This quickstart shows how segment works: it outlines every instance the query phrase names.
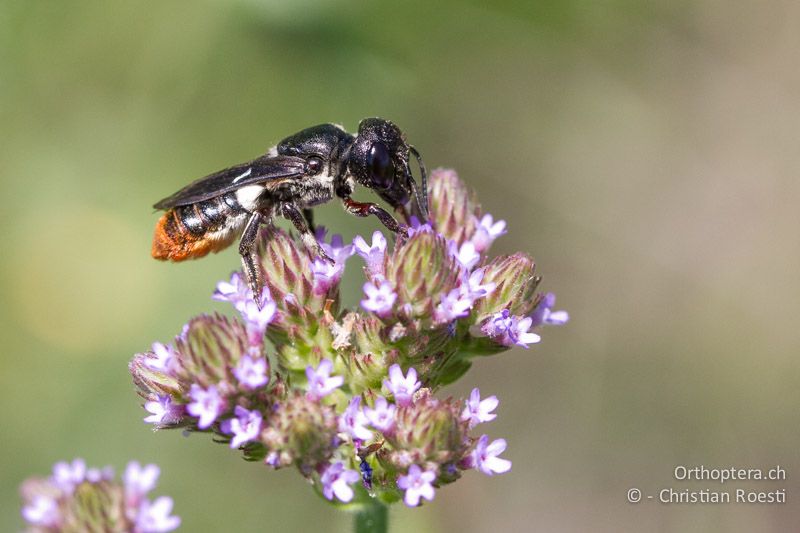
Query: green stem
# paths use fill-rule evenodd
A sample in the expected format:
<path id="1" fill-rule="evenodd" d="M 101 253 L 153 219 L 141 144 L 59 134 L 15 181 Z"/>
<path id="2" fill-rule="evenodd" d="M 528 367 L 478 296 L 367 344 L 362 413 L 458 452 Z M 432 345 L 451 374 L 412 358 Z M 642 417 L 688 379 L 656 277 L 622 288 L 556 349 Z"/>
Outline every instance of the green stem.
<path id="1" fill-rule="evenodd" d="M 356 511 L 354 523 L 354 529 L 355 533 L 386 533 L 388 530 L 388 509 L 386 505 L 374 498 L 370 498 Z"/>

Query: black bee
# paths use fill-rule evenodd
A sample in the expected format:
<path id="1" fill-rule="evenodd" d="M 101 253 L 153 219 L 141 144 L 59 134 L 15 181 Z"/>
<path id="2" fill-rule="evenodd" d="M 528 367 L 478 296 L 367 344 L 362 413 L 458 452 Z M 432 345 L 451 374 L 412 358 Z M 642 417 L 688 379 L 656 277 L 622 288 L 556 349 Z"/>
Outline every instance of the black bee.
<path id="1" fill-rule="evenodd" d="M 347 133 L 340 125 L 326 124 L 311 127 L 284 139 L 261 157 L 217 172 L 193 182 L 177 192 L 155 204 L 155 209 L 166 210 L 157 223 L 151 253 L 155 259 L 177 261 L 201 257 L 226 248 L 240 235 L 239 251 L 248 283 L 256 296 L 261 294 L 262 284 L 253 254 L 259 225 L 270 224 L 274 217 L 283 216 L 293 223 L 307 248 L 316 256 L 332 262 L 315 238 L 313 231 L 312 207 L 339 197 L 348 212 L 360 217 L 375 215 L 391 232 L 405 234 L 406 230 L 391 214 L 375 203 L 358 202 L 350 198 L 357 183 L 374 190 L 408 222 L 413 215 L 423 222 L 427 221 L 427 174 L 423 161 L 415 148 L 407 143 L 402 132 L 391 122 L 378 118 L 368 118 L 360 122 L 357 136 Z M 420 168 L 421 188 L 414 180 L 409 164 L 410 153 L 414 155 Z"/>

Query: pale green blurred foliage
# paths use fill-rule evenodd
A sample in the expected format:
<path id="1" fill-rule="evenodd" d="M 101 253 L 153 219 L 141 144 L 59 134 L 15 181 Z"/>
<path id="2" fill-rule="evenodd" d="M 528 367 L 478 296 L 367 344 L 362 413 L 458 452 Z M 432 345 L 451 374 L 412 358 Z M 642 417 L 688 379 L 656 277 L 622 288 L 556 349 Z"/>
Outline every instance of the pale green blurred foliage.
<path id="1" fill-rule="evenodd" d="M 167 265 L 149 259 L 154 202 L 201 175 L 260 154 L 281 137 L 318 122 L 336 121 L 352 129 L 366 115 L 397 121 L 431 166 L 452 166 L 477 189 L 487 211 L 509 222 L 510 232 L 495 244 L 494 253 L 528 250 L 573 321 L 564 328 L 546 330 L 542 344 L 478 363 L 453 393 L 476 386 L 501 398 L 500 417 L 485 430 L 508 441 L 512 473 L 491 478 L 476 475 L 443 490 L 421 510 L 393 509 L 393 531 L 632 531 L 788 531 L 800 521 L 798 308 L 800 267 L 798 151 L 800 10 L 796 2 L 647 1 L 447 2 L 222 1 L 122 2 L 0 1 L 0 169 L 3 229 L 0 398 L 3 404 L 0 530 L 19 529 L 17 485 L 25 476 L 46 473 L 54 461 L 82 456 L 94 464 L 122 465 L 130 458 L 162 465 L 162 491 L 173 496 L 187 531 L 305 530 L 324 524 L 345 532 L 350 522 L 313 496 L 292 473 L 251 465 L 204 439 L 185 439 L 177 432 L 152 433 L 142 422 L 126 366 L 131 354 L 177 333 L 186 317 L 215 307 L 208 299 L 215 282 L 239 266 L 235 249 L 194 263 Z M 625 503 L 626 489 L 687 488 L 671 479 L 675 464 L 774 466 L 786 467 L 788 503 L 782 506 L 671 506 Z M 378 228 L 376 220 L 353 220 L 334 204 L 320 209 L 317 220 L 350 236 Z M 347 279 L 351 304 L 359 288 Z"/>

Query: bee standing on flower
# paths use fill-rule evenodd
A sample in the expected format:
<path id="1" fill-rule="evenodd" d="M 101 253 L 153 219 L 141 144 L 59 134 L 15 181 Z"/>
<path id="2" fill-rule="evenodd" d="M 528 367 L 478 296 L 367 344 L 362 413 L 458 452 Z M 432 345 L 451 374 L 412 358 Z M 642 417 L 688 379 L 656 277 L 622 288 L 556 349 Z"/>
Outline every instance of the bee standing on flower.
<path id="1" fill-rule="evenodd" d="M 405 234 L 406 228 L 378 204 L 359 202 L 351 199 L 356 183 L 374 190 L 409 222 L 412 216 L 427 221 L 426 172 L 418 151 L 406 142 L 404 135 L 392 122 L 377 118 L 361 120 L 357 136 L 347 133 L 341 126 L 330 124 L 314 126 L 284 139 L 264 155 L 252 161 L 231 167 L 200 179 L 155 204 L 154 208 L 168 210 L 157 222 L 151 254 L 156 259 L 178 261 L 200 257 L 224 249 L 240 237 L 239 250 L 248 284 L 255 295 L 260 294 L 262 285 L 253 254 L 259 227 L 270 223 L 278 215 L 290 220 L 299 233 L 304 244 L 314 255 L 332 264 L 333 260 L 315 238 L 311 208 L 339 197 L 348 213 L 363 217 L 375 215 L 391 232 Z M 411 153 L 416 157 L 422 176 L 422 190 L 417 187 L 409 163 Z"/>

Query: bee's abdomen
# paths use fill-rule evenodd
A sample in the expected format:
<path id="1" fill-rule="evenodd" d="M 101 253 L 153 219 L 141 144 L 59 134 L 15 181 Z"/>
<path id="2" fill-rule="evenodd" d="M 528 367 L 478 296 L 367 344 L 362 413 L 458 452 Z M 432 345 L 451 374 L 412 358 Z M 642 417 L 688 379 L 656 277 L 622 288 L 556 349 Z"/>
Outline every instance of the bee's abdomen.
<path id="1" fill-rule="evenodd" d="M 151 253 L 155 259 L 178 261 L 202 257 L 211 252 L 217 252 L 227 247 L 235 239 L 245 220 L 246 214 L 238 204 L 232 203 L 226 195 L 196 203 L 176 207 L 165 212 L 156 224 Z"/>

